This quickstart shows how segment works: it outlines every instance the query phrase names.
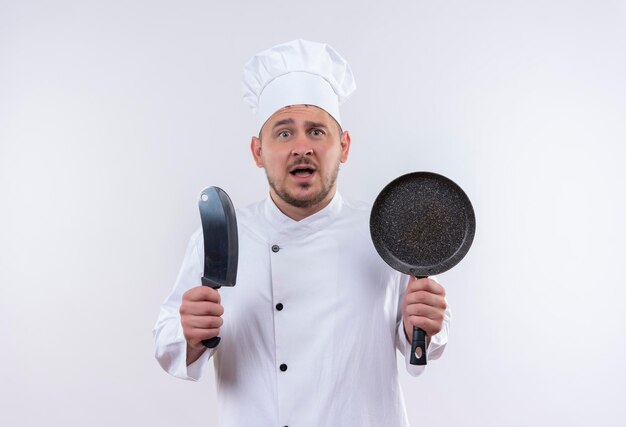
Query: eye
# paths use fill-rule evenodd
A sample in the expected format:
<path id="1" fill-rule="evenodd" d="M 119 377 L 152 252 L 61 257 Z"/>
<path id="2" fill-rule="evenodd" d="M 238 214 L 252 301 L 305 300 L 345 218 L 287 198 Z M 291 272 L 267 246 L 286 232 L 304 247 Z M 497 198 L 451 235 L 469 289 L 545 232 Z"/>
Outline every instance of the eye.
<path id="1" fill-rule="evenodd" d="M 320 136 L 324 135 L 324 131 L 320 129 L 312 129 L 311 132 L 312 135 L 315 136 Z"/>
<path id="2" fill-rule="evenodd" d="M 290 136 L 290 132 L 286 130 L 282 130 L 284 131 L 279 132 L 278 136 L 280 137 L 278 138 L 288 138 Z"/>

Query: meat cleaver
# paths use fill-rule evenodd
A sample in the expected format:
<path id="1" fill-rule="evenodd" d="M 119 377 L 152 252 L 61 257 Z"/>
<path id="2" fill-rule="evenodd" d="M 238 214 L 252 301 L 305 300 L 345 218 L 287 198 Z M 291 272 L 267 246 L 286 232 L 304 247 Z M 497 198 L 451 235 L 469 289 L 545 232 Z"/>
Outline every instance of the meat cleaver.
<path id="1" fill-rule="evenodd" d="M 202 285 L 217 289 L 223 286 L 231 287 L 235 285 L 238 265 L 238 237 L 235 211 L 231 200 L 225 191 L 217 187 L 207 187 L 200 193 L 199 206 L 203 233 L 204 249 L 204 272 L 201 280 Z M 214 337 L 201 342 L 207 347 L 212 349 L 219 344 L 221 337 Z"/>

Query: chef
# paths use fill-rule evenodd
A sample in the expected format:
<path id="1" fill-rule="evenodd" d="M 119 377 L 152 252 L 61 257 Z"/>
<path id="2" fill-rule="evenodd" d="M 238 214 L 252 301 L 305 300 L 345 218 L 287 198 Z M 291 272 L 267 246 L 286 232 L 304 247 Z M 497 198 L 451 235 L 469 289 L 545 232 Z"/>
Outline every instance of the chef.
<path id="1" fill-rule="evenodd" d="M 237 427 L 407 426 L 408 422 L 398 378 L 396 358 L 399 352 L 410 375 L 417 376 L 425 367 L 410 365 L 411 333 L 414 325 L 426 330 L 428 342 L 427 357 L 432 361 L 441 355 L 448 339 L 449 316 L 443 287 L 433 279 L 412 279 L 390 268 L 378 255 L 369 236 L 369 206 L 345 200 L 337 190 L 338 166 L 348 160 L 351 143 L 350 134 L 344 129 L 338 106 L 356 90 L 349 64 L 329 45 L 297 39 L 258 53 L 245 65 L 242 84 L 245 101 L 249 102 L 258 121 L 259 134 L 251 138 L 251 153 L 257 166 L 264 169 L 270 186 L 267 199 L 237 211 L 239 238 L 239 262 L 237 286 L 218 291 L 199 285 L 203 270 L 203 242 L 201 228 L 192 235 L 174 288 L 161 307 L 154 331 L 157 361 L 172 376 L 197 381 L 213 358 L 219 404 L 219 426 Z M 208 350 L 200 341 L 220 335 L 221 343 Z"/>

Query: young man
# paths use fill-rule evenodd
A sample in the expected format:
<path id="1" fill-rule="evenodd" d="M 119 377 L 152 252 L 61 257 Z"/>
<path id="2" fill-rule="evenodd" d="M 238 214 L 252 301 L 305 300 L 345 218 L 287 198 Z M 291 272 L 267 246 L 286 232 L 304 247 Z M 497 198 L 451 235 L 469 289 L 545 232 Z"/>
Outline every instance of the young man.
<path id="1" fill-rule="evenodd" d="M 338 106 L 356 89 L 351 70 L 341 55 L 325 44 L 296 40 L 261 52 L 250 60 L 244 70 L 244 98 L 251 104 L 259 122 L 259 137 L 252 137 L 251 150 L 257 166 L 265 169 L 270 189 L 268 199 L 237 211 L 239 234 L 239 265 L 237 287 L 220 292 L 200 285 L 203 263 L 203 241 L 200 229 L 192 237 L 174 289 L 163 305 L 154 331 L 157 361 L 172 375 L 185 379 L 198 380 L 210 358 L 214 358 L 222 426 L 405 426 L 407 422 L 396 366 L 396 348 L 405 357 L 408 373 L 418 375 L 424 367 L 409 365 L 410 339 L 413 325 L 423 328 L 429 337 L 428 359 L 439 358 L 446 344 L 449 321 L 444 288 L 432 279 L 410 279 L 387 266 L 377 254 L 369 236 L 369 207 L 350 203 L 338 194 L 336 180 L 340 163 L 347 162 L 351 143 L 349 132 L 342 130 Z M 201 341 L 220 335 L 221 341 L 217 348 L 206 349 Z"/>

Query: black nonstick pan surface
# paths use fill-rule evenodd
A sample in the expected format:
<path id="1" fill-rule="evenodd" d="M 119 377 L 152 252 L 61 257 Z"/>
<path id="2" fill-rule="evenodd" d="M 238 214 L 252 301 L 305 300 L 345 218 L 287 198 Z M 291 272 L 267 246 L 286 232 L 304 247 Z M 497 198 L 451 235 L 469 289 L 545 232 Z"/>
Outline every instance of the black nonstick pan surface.
<path id="1" fill-rule="evenodd" d="M 403 273 L 421 278 L 442 273 L 453 267 L 466 255 L 473 241 L 475 230 L 475 216 L 470 200 L 461 188 L 451 180 L 441 175 L 430 172 L 414 172 L 399 177 L 387 185 L 380 193 L 374 203 L 370 217 L 370 231 L 373 243 L 380 256 L 393 268 Z M 424 331 L 414 327 L 412 343 L 411 364 L 426 365 L 426 340 Z"/>

